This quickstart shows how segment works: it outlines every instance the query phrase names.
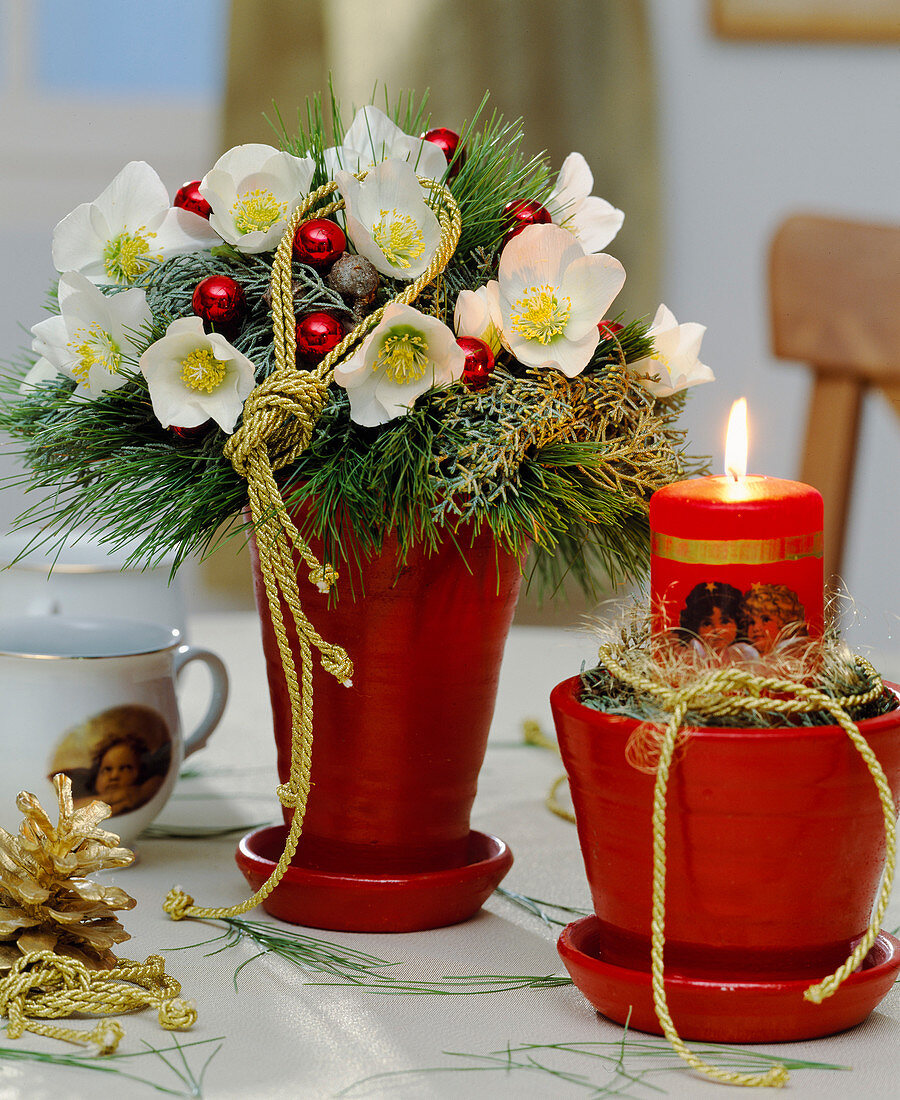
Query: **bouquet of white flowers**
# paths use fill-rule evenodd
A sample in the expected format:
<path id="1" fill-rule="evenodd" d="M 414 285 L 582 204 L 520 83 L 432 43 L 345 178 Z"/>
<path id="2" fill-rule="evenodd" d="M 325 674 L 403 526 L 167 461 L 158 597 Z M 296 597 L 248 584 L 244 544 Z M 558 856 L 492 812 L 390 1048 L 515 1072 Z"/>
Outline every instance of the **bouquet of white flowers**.
<path id="1" fill-rule="evenodd" d="M 428 130 L 423 104 L 402 98 L 397 104 L 361 108 L 346 131 L 334 101 L 329 135 L 318 99 L 295 135 L 283 134 L 283 149 L 257 143 L 233 148 L 173 199 L 147 163 L 130 162 L 95 201 L 78 206 L 53 232 L 53 261 L 60 274 L 49 317 L 33 326 L 32 352 L 7 377 L 0 426 L 22 441 L 31 487 L 47 494 L 19 520 L 39 527 L 42 541 L 86 525 L 113 545 L 138 539 L 142 561 L 209 548 L 248 501 L 235 434 L 246 428 L 245 401 L 280 369 L 316 378 L 322 388 L 302 444 L 277 445 L 281 485 L 290 485 L 293 502 L 307 501 L 310 533 L 325 536 L 330 560 L 345 561 L 348 532 L 371 553 L 395 530 L 402 553 L 418 541 L 432 544 L 463 523 L 487 524 L 504 547 L 517 551 L 530 542 L 550 583 L 571 570 L 589 587 L 598 560 L 612 576 L 634 573 L 646 564 L 648 496 L 689 467 L 676 424 L 683 388 L 713 377 L 698 358 L 703 326 L 679 323 L 663 305 L 650 325 L 609 315 L 626 272 L 605 250 L 624 221 L 620 210 L 592 195 L 592 174 L 580 153 L 568 156 L 554 181 L 543 158 L 523 158 L 520 126 L 480 113 L 459 135 L 445 128 Z"/>

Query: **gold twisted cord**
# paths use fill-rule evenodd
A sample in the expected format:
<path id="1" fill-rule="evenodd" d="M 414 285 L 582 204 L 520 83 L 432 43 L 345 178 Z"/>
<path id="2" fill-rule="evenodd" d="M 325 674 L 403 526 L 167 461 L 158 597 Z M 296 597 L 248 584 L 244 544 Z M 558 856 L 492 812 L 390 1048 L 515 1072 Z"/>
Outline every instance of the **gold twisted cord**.
<path id="1" fill-rule="evenodd" d="M 309 195 L 293 213 L 275 255 L 271 287 L 274 348 L 277 365 L 293 371 L 296 362 L 295 317 L 292 292 L 291 261 L 294 235 L 299 225 L 313 217 L 323 217 L 344 208 L 344 200 L 336 200 L 319 210 L 318 205 L 337 190 L 337 184 L 331 181 Z M 428 194 L 428 199 L 438 218 L 441 234 L 437 250 L 423 273 L 388 303 L 411 304 L 425 288 L 438 277 L 454 254 L 462 230 L 461 216 L 455 200 L 449 190 L 432 180 L 419 177 L 419 183 Z M 309 374 L 326 384 L 331 381 L 335 365 L 379 323 L 387 306 L 383 306 L 366 316 Z M 364 180 L 366 172 L 356 177 Z"/>
<path id="2" fill-rule="evenodd" d="M 535 720 L 530 719 L 523 721 L 523 739 L 525 743 L 554 752 L 557 756 L 561 755 L 558 744 L 544 734 L 539 724 Z M 575 815 L 561 804 L 557 796 L 558 791 L 567 781 L 568 775 L 564 773 L 554 780 L 545 799 L 545 806 L 553 814 L 572 824 L 576 823 Z"/>
<path id="3" fill-rule="evenodd" d="M 669 774 L 682 723 L 691 705 L 701 705 L 705 715 L 718 716 L 760 712 L 787 713 L 826 711 L 842 727 L 867 766 L 877 790 L 883 812 L 886 843 L 885 868 L 879 900 L 867 931 L 845 962 L 835 972 L 805 990 L 804 998 L 817 1004 L 835 993 L 843 981 L 858 967 L 871 948 L 881 928 L 894 877 L 896 853 L 896 829 L 893 796 L 878 759 L 847 712 L 850 707 L 864 705 L 879 697 L 884 690 L 879 674 L 864 658 L 856 657 L 857 663 L 875 682 L 870 691 L 835 699 L 812 687 L 781 679 L 763 677 L 733 666 L 708 672 L 683 689 L 669 689 L 631 672 L 618 661 L 609 647 L 600 647 L 600 662 L 615 678 L 644 693 L 654 696 L 671 715 L 659 748 L 653 799 L 653 874 L 651 928 L 651 982 L 655 1013 L 665 1036 L 681 1058 L 695 1070 L 720 1083 L 754 1087 L 782 1087 L 788 1082 L 789 1074 L 784 1066 L 775 1066 L 764 1074 L 729 1073 L 707 1064 L 683 1043 L 669 1013 L 664 984 L 666 857 L 666 805 Z M 762 695 L 768 690 L 792 698 L 773 698 Z"/>
<path id="4" fill-rule="evenodd" d="M 224 454 L 247 483 L 249 507 L 257 541 L 260 570 L 290 702 L 291 720 L 291 750 L 288 781 L 276 788 L 280 802 L 294 812 L 281 857 L 269 877 L 252 896 L 234 907 L 202 908 L 181 887 L 172 888 L 162 906 L 174 920 L 190 917 L 218 919 L 243 914 L 265 900 L 279 884 L 295 853 L 300 838 L 310 786 L 313 728 L 313 649 L 323 669 L 350 687 L 354 667 L 345 649 L 322 639 L 302 610 L 297 581 L 296 555 L 307 567 L 310 582 L 326 593 L 339 577 L 331 564 L 319 562 L 288 514 L 274 473 L 293 462 L 307 447 L 325 403 L 335 364 L 379 322 L 386 306 L 365 317 L 312 371 L 297 370 L 291 263 L 294 234 L 303 221 L 333 213 L 344 206 L 343 199 L 321 205 L 338 189 L 330 182 L 309 195 L 293 212 L 274 256 L 271 283 L 273 339 L 276 368 L 246 399 L 241 426 L 225 443 Z M 443 271 L 455 251 L 461 230 L 461 217 L 450 191 L 434 181 L 419 179 L 439 220 L 441 235 L 438 247 L 425 271 L 392 301 L 409 304 Z M 285 619 L 285 607 L 296 635 L 301 665 L 298 678 Z"/>
<path id="5" fill-rule="evenodd" d="M 7 1032 L 10 1039 L 19 1038 L 25 1031 L 81 1045 L 95 1044 L 101 1054 L 113 1053 L 125 1031 L 117 1020 L 102 1020 L 90 1031 L 40 1023 L 38 1019 L 62 1019 L 76 1013 L 105 1016 L 136 1011 L 148 1007 L 156 1007 L 160 1025 L 167 1030 L 187 1030 L 196 1022 L 197 1013 L 193 1005 L 179 997 L 182 985 L 166 973 L 164 961 L 159 955 L 150 955 L 144 963 L 121 959 L 114 968 L 107 970 L 90 970 L 80 961 L 46 950 L 24 954 L 0 980 L 0 1015 L 8 1018 Z"/>
<path id="6" fill-rule="evenodd" d="M 568 781 L 568 776 L 564 773 L 556 778 L 551 785 L 550 789 L 545 799 L 545 806 L 555 815 L 572 824 L 577 824 L 577 820 L 574 814 L 563 806 L 560 802 L 557 796 L 557 791 Z"/>

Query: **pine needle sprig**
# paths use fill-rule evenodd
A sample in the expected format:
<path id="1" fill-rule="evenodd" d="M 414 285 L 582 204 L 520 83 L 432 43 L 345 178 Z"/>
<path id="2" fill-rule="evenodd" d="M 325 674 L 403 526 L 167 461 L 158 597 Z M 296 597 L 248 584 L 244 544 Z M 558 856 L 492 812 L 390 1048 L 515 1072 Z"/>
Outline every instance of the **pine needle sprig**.
<path id="1" fill-rule="evenodd" d="M 499 886 L 495 888 L 495 893 L 539 919 L 548 927 L 552 928 L 564 926 L 569 923 L 571 916 L 583 916 L 593 914 L 593 909 L 573 907 L 532 897 Z M 554 910 L 568 915 L 564 920 L 552 915 L 548 910 Z"/>
<path id="2" fill-rule="evenodd" d="M 326 136 L 327 132 L 321 93 L 306 98 L 305 107 L 298 107 L 296 128 L 292 133 L 288 128 L 277 105 L 273 103 L 274 122 L 270 122 L 278 137 L 282 149 L 298 157 L 310 156 L 314 163 L 314 172 L 311 186 L 314 190 L 327 182 L 323 154 L 327 143 Z"/>
<path id="3" fill-rule="evenodd" d="M 350 421 L 346 392 L 334 386 L 313 442 L 285 479 L 300 484 L 292 499 L 317 499 L 312 532 L 325 539 L 327 555 L 339 563 L 378 552 L 389 529 L 396 528 L 402 556 L 417 542 L 435 546 L 444 530 L 469 522 L 488 524 L 506 549 L 519 554 L 528 542 L 553 559 L 539 564 L 539 576 L 555 585 L 562 571 L 588 583 L 599 561 L 613 577 L 638 573 L 647 562 L 646 503 L 653 490 L 678 475 L 680 438 L 672 423 L 680 408 L 653 401 L 637 384 L 623 389 L 609 363 L 598 356 L 590 371 L 571 381 L 554 372 L 527 371 L 517 375 L 498 368 L 493 386 L 478 394 L 458 385 L 425 396 L 408 415 L 379 430 L 360 428 Z M 136 374 L 126 386 L 89 402 L 70 401 L 71 382 L 41 386 L 39 396 L 6 402 L 0 425 L 20 439 L 32 472 L 31 489 L 52 494 L 24 513 L 19 525 L 53 525 L 61 531 L 91 525 L 113 547 L 137 540 L 134 560 L 155 564 L 174 546 L 178 562 L 190 552 L 209 553 L 223 524 L 235 529 L 245 498 L 245 487 L 220 453 L 225 436 L 215 428 L 199 444 L 175 445 L 153 416 L 143 379 Z M 637 354 L 643 351 L 641 329 L 633 325 L 627 346 Z M 195 274 L 187 264 L 180 268 L 190 283 Z"/>
<path id="4" fill-rule="evenodd" d="M 236 968 L 233 978 L 236 990 L 238 987 L 238 976 L 245 966 L 269 954 L 273 954 L 292 964 L 305 973 L 320 973 L 343 979 L 343 984 L 359 985 L 369 980 L 384 968 L 399 965 L 366 952 L 269 923 L 238 918 L 224 918 L 220 923 L 226 926 L 221 934 L 188 945 L 167 948 L 170 950 L 183 950 L 212 945 L 213 949 L 205 954 L 214 955 L 247 942 L 261 949 Z"/>
<path id="5" fill-rule="evenodd" d="M 396 99 L 392 103 L 387 85 L 382 85 L 383 109 L 397 126 L 407 134 L 419 135 L 428 130 L 431 116 L 428 109 L 429 93 L 428 88 L 420 94 L 411 89 L 401 90 Z M 373 104 L 377 98 L 377 84 L 370 99 Z"/>
<path id="6" fill-rule="evenodd" d="M 173 1036 L 173 1046 L 155 1047 L 144 1041 L 145 1050 L 126 1053 L 117 1052 L 98 1058 L 95 1054 L 79 1053 L 52 1053 L 30 1050 L 19 1047 L 0 1047 L 0 1062 L 19 1062 L 58 1066 L 70 1069 L 80 1069 L 103 1073 L 144 1085 L 161 1094 L 178 1097 L 200 1098 L 206 1070 L 224 1042 L 224 1037 L 216 1037 L 183 1043 Z M 129 1059 L 143 1058 L 149 1055 L 157 1056 L 183 1084 L 184 1088 L 174 1088 L 147 1077 L 143 1077 L 120 1068 L 119 1063 Z M 213 1043 L 219 1044 L 208 1056 L 198 1071 L 191 1066 L 184 1052 Z M 164 1055 L 176 1053 L 180 1067 Z"/>
<path id="7" fill-rule="evenodd" d="M 283 149 L 298 157 L 311 156 L 315 166 L 312 184 L 313 190 L 329 182 L 325 166 L 324 151 L 326 147 L 340 146 L 346 131 L 343 105 L 335 93 L 333 85 L 329 84 L 329 117 L 326 118 L 321 93 L 307 98 L 305 108 L 298 109 L 297 128 L 295 133 L 289 132 L 276 105 L 274 111 L 277 123 L 274 127 L 279 137 Z M 384 99 L 379 108 L 407 134 L 419 134 L 428 128 L 429 118 L 427 110 L 428 92 L 418 95 L 411 90 L 402 91 L 393 101 L 386 86 L 382 88 L 383 95 L 379 97 L 377 82 L 369 101 L 374 105 L 379 98 Z M 382 151 L 373 148 L 373 160 L 380 159 Z"/>
<path id="8" fill-rule="evenodd" d="M 505 1077 L 518 1070 L 588 1090 L 592 1097 L 617 1096 L 639 1098 L 651 1093 L 665 1094 L 667 1090 L 649 1079 L 667 1073 L 684 1071 L 684 1063 L 667 1043 L 648 1037 L 634 1037 L 626 1030 L 621 1039 L 610 1041 L 507 1044 L 505 1048 L 482 1054 L 475 1052 L 442 1051 L 447 1058 L 465 1060 L 466 1064 L 452 1064 L 378 1073 L 358 1080 L 336 1094 L 342 1097 L 374 1095 L 383 1096 L 391 1084 L 406 1088 L 416 1077 L 441 1073 L 502 1073 Z M 762 1072 L 776 1065 L 792 1070 L 816 1070 L 849 1071 L 850 1066 L 770 1055 L 764 1052 L 714 1044 L 694 1044 L 693 1049 L 709 1064 L 732 1072 Z M 608 1077 L 601 1080 L 580 1071 L 585 1059 L 589 1060 L 586 1069 L 599 1065 Z M 558 1087 L 547 1080 L 547 1087 Z"/>
<path id="9" fill-rule="evenodd" d="M 290 963 L 306 974 L 324 974 L 335 980 L 325 982 L 307 981 L 306 985 L 351 986 L 366 992 L 382 995 L 431 995 L 440 996 L 508 992 L 526 988 L 541 989 L 571 985 L 571 979 L 562 975 L 508 975 L 504 974 L 452 975 L 423 980 L 407 979 L 395 969 L 404 965 L 401 961 L 391 962 L 364 951 L 264 922 L 235 918 L 226 918 L 221 921 L 226 927 L 221 934 L 192 944 L 167 950 L 180 950 L 208 946 L 213 948 L 206 954 L 213 955 L 248 942 L 261 949 L 237 966 L 233 980 L 237 990 L 239 973 L 247 966 L 264 956 L 272 954 Z"/>
<path id="10" fill-rule="evenodd" d="M 547 201 L 551 188 L 545 157 L 540 155 L 527 159 L 521 151 L 524 134 L 521 118 L 508 122 L 496 110 L 481 130 L 475 124 L 487 102 L 483 101 L 472 123 L 463 128 L 460 142 L 465 144 L 466 158 L 456 177 L 450 183 L 450 188 L 459 206 L 463 221 L 463 229 L 458 248 L 459 256 L 479 249 L 496 253 L 508 227 L 504 215 L 504 208 L 508 203 L 526 200 Z"/>
<path id="11" fill-rule="evenodd" d="M 463 220 L 463 230 L 456 253 L 462 257 L 477 248 L 496 253 L 506 231 L 503 209 L 507 203 L 523 200 L 545 201 L 550 193 L 549 174 L 543 154 L 526 159 L 521 150 L 524 134 L 522 120 L 507 121 L 495 110 L 485 124 L 481 122 L 488 100 L 486 95 L 471 118 L 460 129 L 460 146 L 465 148 L 465 158 L 456 175 L 448 180 L 450 165 L 444 178 L 456 200 Z M 327 145 L 340 146 L 345 131 L 342 104 L 331 91 L 331 119 L 326 122 L 320 95 L 307 100 L 305 120 L 299 112 L 297 135 L 290 135 L 280 119 L 280 135 L 283 148 L 297 156 L 311 156 L 316 164 L 313 188 L 328 182 L 322 152 Z M 383 91 L 383 110 L 406 134 L 419 134 L 428 128 L 427 93 L 418 97 L 411 91 L 402 92 L 392 101 L 385 87 Z M 373 159 L 381 155 L 381 150 L 373 150 Z M 376 87 L 370 102 L 376 102 Z"/>
<path id="12" fill-rule="evenodd" d="M 329 986 L 352 984 L 366 992 L 387 996 L 449 996 L 512 992 L 524 989 L 549 989 L 573 985 L 569 977 L 557 974 L 534 975 L 483 974 L 479 975 L 446 975 L 434 979 L 410 980 L 379 978 L 369 982 L 329 982 L 305 984 Z"/>

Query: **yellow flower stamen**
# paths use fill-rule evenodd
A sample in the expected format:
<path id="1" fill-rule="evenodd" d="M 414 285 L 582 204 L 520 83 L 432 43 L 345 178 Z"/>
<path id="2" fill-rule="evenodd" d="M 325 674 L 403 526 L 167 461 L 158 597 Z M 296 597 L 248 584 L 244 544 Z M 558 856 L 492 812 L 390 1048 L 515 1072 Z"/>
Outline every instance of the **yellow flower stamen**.
<path id="1" fill-rule="evenodd" d="M 115 283 L 130 283 L 149 268 L 151 260 L 161 261 L 163 255 L 151 256 L 149 241 L 157 235 L 149 231 L 141 225 L 133 233 L 126 230 L 108 241 L 103 252 L 104 269 L 108 277 Z"/>
<path id="2" fill-rule="evenodd" d="M 420 381 L 425 375 L 428 363 L 427 342 L 422 334 L 407 326 L 395 326 L 382 338 L 377 359 L 373 367 L 376 371 L 383 368 L 387 377 L 396 384 L 401 385 Z"/>
<path id="3" fill-rule="evenodd" d="M 88 384 L 90 370 L 98 364 L 109 373 L 114 374 L 118 372 L 121 361 L 121 350 L 108 332 L 101 328 L 99 324 L 95 322 L 86 328 L 77 329 L 67 346 L 78 358 L 71 368 L 73 374 L 79 383 Z"/>
<path id="4" fill-rule="evenodd" d="M 211 350 L 207 348 L 197 348 L 181 361 L 181 378 L 185 385 L 191 389 L 211 394 L 225 380 L 227 364 L 223 361 L 215 358 Z"/>
<path id="5" fill-rule="evenodd" d="M 380 220 L 372 227 L 372 237 L 391 265 L 397 268 L 409 268 L 412 262 L 423 255 L 426 245 L 421 231 L 413 216 L 406 214 L 402 214 L 395 209 L 388 210 L 384 209 L 380 211 Z"/>
<path id="6" fill-rule="evenodd" d="M 567 297 L 558 298 L 552 286 L 545 284 L 528 288 L 523 297 L 516 302 L 510 317 L 513 328 L 527 340 L 534 340 L 543 345 L 549 345 L 555 337 L 563 334 L 571 316 L 571 300 Z"/>
<path id="7" fill-rule="evenodd" d="M 287 211 L 287 202 L 279 203 L 275 195 L 268 189 L 258 189 L 241 194 L 231 208 L 237 230 L 243 234 L 255 231 L 267 232 L 274 223 L 286 217 Z"/>

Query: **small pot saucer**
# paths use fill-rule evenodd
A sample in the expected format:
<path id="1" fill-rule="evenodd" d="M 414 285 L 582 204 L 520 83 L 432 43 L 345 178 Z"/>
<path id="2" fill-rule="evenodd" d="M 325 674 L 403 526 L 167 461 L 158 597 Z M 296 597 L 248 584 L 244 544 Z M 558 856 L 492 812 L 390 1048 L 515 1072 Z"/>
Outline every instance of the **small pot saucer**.
<path id="1" fill-rule="evenodd" d="M 463 866 L 417 873 L 394 873 L 383 876 L 322 871 L 291 864 L 277 887 L 262 904 L 266 911 L 283 921 L 322 929 L 363 932 L 397 932 L 420 931 L 458 923 L 474 915 L 510 869 L 514 856 L 503 840 L 474 830 L 469 834 L 467 859 Z M 269 877 L 283 849 L 287 828 L 282 824 L 254 830 L 242 838 L 236 853 L 237 864 L 254 891 Z"/>
<path id="2" fill-rule="evenodd" d="M 804 991 L 815 979 L 791 977 L 755 981 L 743 979 L 731 981 L 724 975 L 715 980 L 681 973 L 665 973 L 665 987 L 672 1020 L 683 1039 L 732 1043 L 787 1042 L 820 1037 L 844 1030 L 863 1021 L 889 991 L 900 969 L 900 941 L 882 931 L 861 966 L 840 986 L 835 994 L 818 1005 L 803 999 Z M 558 951 L 576 986 L 602 1015 L 639 1031 L 662 1034 L 653 1006 L 650 972 L 611 965 L 603 960 L 603 938 L 600 924 L 594 915 L 570 923 L 559 936 Z"/>

